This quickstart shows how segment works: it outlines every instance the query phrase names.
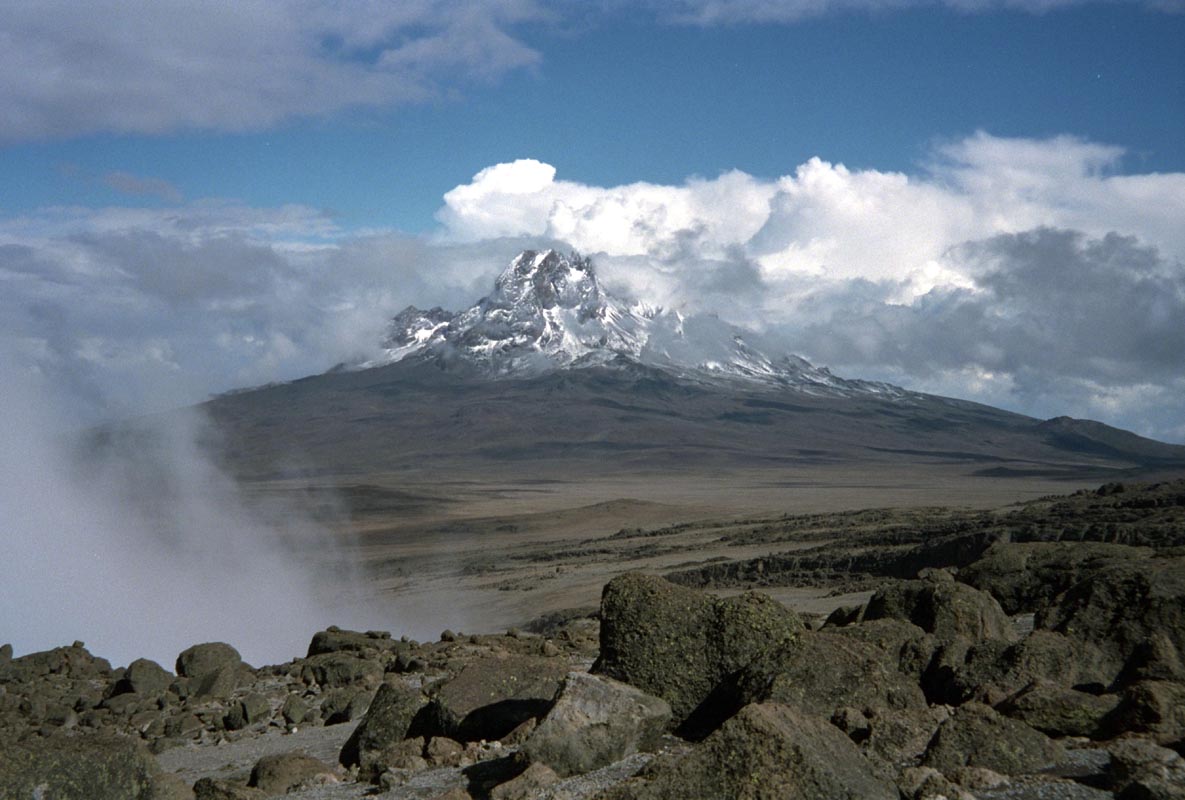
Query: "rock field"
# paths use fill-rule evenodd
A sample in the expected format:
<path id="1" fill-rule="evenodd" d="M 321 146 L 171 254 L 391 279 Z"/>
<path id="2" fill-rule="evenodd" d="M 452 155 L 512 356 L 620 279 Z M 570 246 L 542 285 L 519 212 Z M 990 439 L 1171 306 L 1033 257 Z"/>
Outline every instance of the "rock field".
<path id="1" fill-rule="evenodd" d="M 313 635 L 306 656 L 280 665 L 252 667 L 227 643 L 196 643 L 167 666 L 141 659 L 118 669 L 79 643 L 14 658 L 11 646 L 0 647 L 0 798 L 107 798 L 227 800 L 267 797 L 610 800 L 654 798 L 1154 799 L 1185 798 L 1185 550 L 1173 535 L 1142 538 L 1137 546 L 1106 541 L 1017 541 L 971 529 L 928 551 L 925 565 L 907 577 L 878 576 L 870 600 L 823 617 L 797 613 L 756 590 L 721 598 L 679 581 L 632 571 L 607 582 L 597 613 L 557 615 L 498 634 L 443 633 L 436 642 L 418 642 L 377 631 L 324 630 Z M 710 573 L 735 582 L 740 567 Z"/>

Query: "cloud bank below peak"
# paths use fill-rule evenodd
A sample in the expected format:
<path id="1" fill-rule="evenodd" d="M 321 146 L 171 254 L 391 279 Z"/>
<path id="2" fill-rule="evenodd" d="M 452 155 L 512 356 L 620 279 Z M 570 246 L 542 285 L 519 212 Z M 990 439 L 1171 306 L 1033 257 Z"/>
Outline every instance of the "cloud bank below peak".
<path id="1" fill-rule="evenodd" d="M 1066 136 L 1041 140 L 1000 138 L 982 132 L 937 146 L 918 174 L 858 170 L 815 157 L 780 178 L 766 179 L 735 171 L 673 185 L 642 183 L 602 188 L 561 179 L 550 165 L 528 159 L 491 166 L 446 194 L 438 216 L 445 240 L 474 243 L 491 237 L 527 236 L 559 240 L 596 256 L 610 287 L 656 304 L 712 312 L 780 338 L 785 347 L 845 374 L 891 380 L 909 387 L 976 399 L 1042 416 L 1065 413 L 1102 418 L 1157 436 L 1185 440 L 1185 412 L 1173 398 L 1185 387 L 1185 230 L 1185 174 L 1124 174 L 1122 149 Z"/>

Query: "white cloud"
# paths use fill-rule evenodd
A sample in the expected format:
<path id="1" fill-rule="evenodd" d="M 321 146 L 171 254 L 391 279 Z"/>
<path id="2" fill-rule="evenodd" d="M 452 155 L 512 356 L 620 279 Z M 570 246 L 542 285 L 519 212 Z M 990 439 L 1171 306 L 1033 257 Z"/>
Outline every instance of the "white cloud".
<path id="1" fill-rule="evenodd" d="M 610 286 L 662 305 L 720 313 L 733 322 L 774 330 L 787 348 L 852 375 L 882 377 L 913 386 L 1004 404 L 1038 414 L 1080 409 L 1149 433 L 1170 435 L 1182 425 L 1178 409 L 1152 415 L 1153 398 L 1169 397 L 1174 375 L 1185 374 L 1185 344 L 1174 331 L 1185 329 L 1185 174 L 1121 174 L 1123 150 L 1066 136 L 1043 140 L 1007 139 L 980 133 L 938 146 L 918 174 L 852 169 L 814 157 L 779 179 L 764 180 L 737 172 L 671 186 L 640 183 L 605 188 L 562 180 L 549 165 L 523 161 L 489 168 L 447 194 L 439 216 L 446 240 L 476 242 L 491 234 L 547 237 L 595 254 Z"/>
<path id="2" fill-rule="evenodd" d="M 255 208 L 227 202 L 195 201 L 169 208 L 54 208 L 0 220 L 0 335 L 24 367 L 53 384 L 82 420 L 192 403 L 209 393 L 319 372 L 339 361 L 373 356 L 388 317 L 407 304 L 461 308 L 483 295 L 502 266 L 523 246 L 573 246 L 593 255 L 608 287 L 658 305 L 718 313 L 729 321 L 765 329 L 788 349 L 851 376 L 880 378 L 1047 415 L 1078 409 L 1136 429 L 1168 436 L 1185 424 L 1178 409 L 1151 414 L 1152 398 L 1172 397 L 1173 376 L 1185 374 L 1185 300 L 1185 229 L 1185 174 L 1121 175 L 1120 150 L 1066 137 L 1040 141 L 976 136 L 942 145 L 918 174 L 859 170 L 813 158 L 779 179 L 765 180 L 737 172 L 670 185 L 638 183 L 606 188 L 562 180 L 548 164 L 528 159 L 483 169 L 472 181 L 447 193 L 436 238 L 345 231 L 323 213 L 305 207 Z"/>
<path id="3" fill-rule="evenodd" d="M 911 8 L 944 7 L 966 13 L 978 13 L 1000 10 L 1013 10 L 1036 14 L 1104 0 L 667 0 L 653 4 L 664 18 L 674 23 L 700 25 L 760 23 L 791 23 L 832 13 L 855 12 L 888 12 Z M 1109 0 L 1118 3 L 1128 3 L 1165 11 L 1180 11 L 1180 0 Z"/>
<path id="4" fill-rule="evenodd" d="M 558 179 L 550 166 L 531 160 L 485 168 L 471 182 L 450 191 L 438 216 L 452 238 L 469 242 L 493 235 L 546 236 L 566 241 L 583 250 L 611 255 L 662 258 L 665 253 L 684 251 L 690 236 L 700 257 L 719 257 L 739 245 L 771 281 L 801 276 L 832 280 L 871 279 L 911 283 L 914 296 L 936 285 L 968 285 L 969 279 L 944 257 L 949 248 L 965 241 L 1045 226 L 1070 228 L 1098 236 L 1116 230 L 1135 235 L 1173 255 L 1185 255 L 1185 174 L 1113 175 L 1123 151 L 1063 136 L 1046 140 L 1006 139 L 981 133 L 941 147 L 920 175 L 856 169 L 814 158 L 778 180 L 761 180 L 734 170 L 711 180 L 693 179 L 678 187 L 643 183 L 601 188 Z"/>
<path id="5" fill-rule="evenodd" d="M 510 70 L 535 64 L 540 56 L 507 30 L 543 14 L 531 0 L 487 0 L 478 4 L 451 0 L 410 0 L 406 2 L 283 0 L 277 2 L 204 4 L 174 0 L 132 4 L 110 0 L 82 3 L 48 0 L 36 3 L 0 1 L 0 141 L 69 136 L 107 131 L 154 134 L 178 129 L 259 130 L 293 117 L 328 114 L 359 107 L 389 107 L 431 98 L 462 82 L 491 80 Z"/>

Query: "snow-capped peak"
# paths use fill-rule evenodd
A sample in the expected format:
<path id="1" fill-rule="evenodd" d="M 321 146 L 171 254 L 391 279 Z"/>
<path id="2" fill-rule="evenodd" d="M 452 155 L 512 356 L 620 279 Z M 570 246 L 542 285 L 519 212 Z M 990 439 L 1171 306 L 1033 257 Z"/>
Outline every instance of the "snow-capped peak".
<path id="1" fill-rule="evenodd" d="M 883 384 L 842 380 L 794 355 L 772 358 L 748 341 L 752 334 L 707 314 L 684 316 L 680 312 L 624 302 L 600 287 L 590 260 L 552 250 L 526 251 L 517 256 L 497 278 L 492 292 L 467 310 L 455 314 L 438 308 L 423 310 L 408 306 L 391 321 L 383 358 L 364 367 L 449 352 L 496 376 L 530 375 L 551 370 L 633 362 L 662 369 L 688 379 L 711 382 L 738 380 L 790 387 L 811 393 L 848 395 L 854 393 L 903 394 L 902 390 Z"/>

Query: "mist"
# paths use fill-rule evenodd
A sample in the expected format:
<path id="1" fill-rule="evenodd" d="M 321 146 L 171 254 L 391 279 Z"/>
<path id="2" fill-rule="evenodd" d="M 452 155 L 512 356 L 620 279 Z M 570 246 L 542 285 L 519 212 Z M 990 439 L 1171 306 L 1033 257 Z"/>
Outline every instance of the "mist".
<path id="1" fill-rule="evenodd" d="M 0 527 L 6 547 L 0 570 L 3 593 L 0 635 L 19 655 L 83 640 L 91 652 L 121 665 L 144 656 L 171 668 L 176 655 L 191 644 L 206 641 L 228 641 L 253 665 L 279 663 L 304 654 L 312 633 L 332 623 L 352 628 L 398 627 L 398 623 L 366 589 L 341 532 L 333 529 L 345 516 L 322 495 L 314 507 L 301 502 L 254 498 L 217 466 L 217 437 L 199 411 L 190 409 L 138 420 L 114 438 L 70 428 L 68 406 L 39 373 L 0 367 L 6 394 L 0 427 Z"/>

